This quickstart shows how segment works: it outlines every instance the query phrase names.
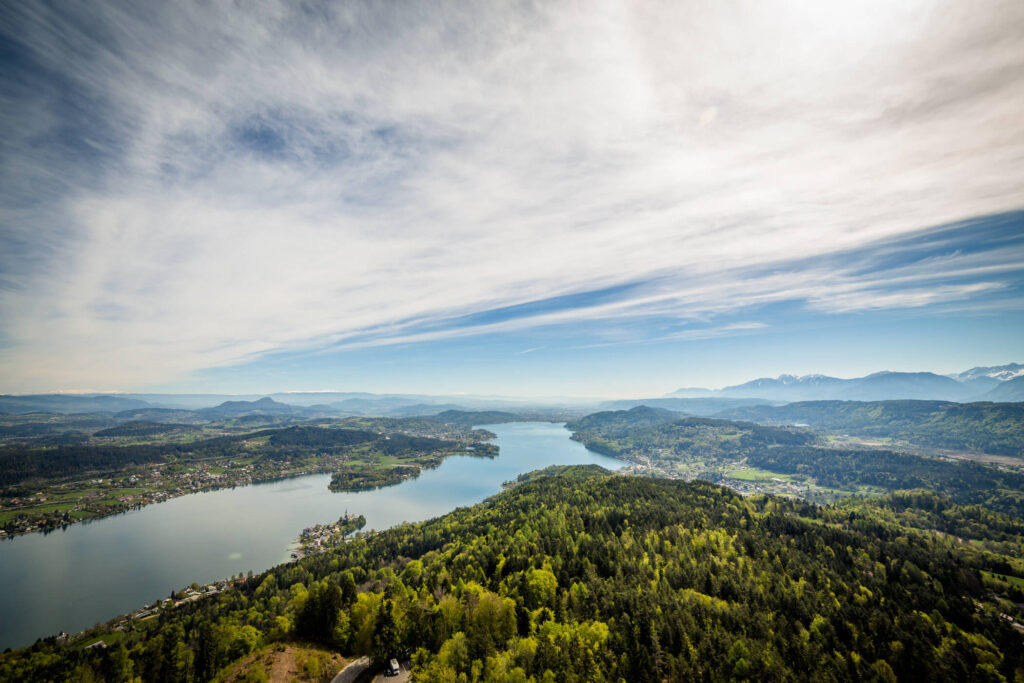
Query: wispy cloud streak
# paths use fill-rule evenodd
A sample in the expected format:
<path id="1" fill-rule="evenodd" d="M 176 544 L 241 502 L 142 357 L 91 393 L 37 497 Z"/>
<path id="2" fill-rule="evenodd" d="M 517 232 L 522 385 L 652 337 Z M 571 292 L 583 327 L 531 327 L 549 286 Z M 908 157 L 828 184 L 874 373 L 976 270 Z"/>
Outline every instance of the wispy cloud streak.
<path id="1" fill-rule="evenodd" d="M 568 3 L 486 5 L 265 2 L 239 10 L 228 4 L 104 2 L 59 7 L 33 2 L 0 5 L 0 34 L 9 57 L 0 66 L 0 329 L 0 390 L 31 390 L 76 386 L 142 386 L 275 352 L 393 345 L 589 322 L 676 320 L 639 336 L 684 339 L 693 320 L 724 333 L 752 333 L 714 318 L 788 300 L 825 312 L 1010 302 L 1021 279 L 1022 244 L 1006 226 L 967 248 L 966 228 L 932 233 L 929 227 L 1024 207 L 1019 166 L 1023 156 L 1024 6 L 1010 0 L 971 4 L 874 2 L 848 9 L 825 3 L 605 3 L 584 9 Z"/>

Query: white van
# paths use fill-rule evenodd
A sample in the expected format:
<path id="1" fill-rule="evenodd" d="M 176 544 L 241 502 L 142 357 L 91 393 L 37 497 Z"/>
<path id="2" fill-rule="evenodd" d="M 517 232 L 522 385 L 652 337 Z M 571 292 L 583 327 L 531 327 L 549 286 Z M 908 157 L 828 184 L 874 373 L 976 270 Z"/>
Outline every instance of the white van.
<path id="1" fill-rule="evenodd" d="M 391 658 L 385 670 L 385 676 L 397 676 L 400 672 L 400 666 L 398 660 L 394 658 Z"/>

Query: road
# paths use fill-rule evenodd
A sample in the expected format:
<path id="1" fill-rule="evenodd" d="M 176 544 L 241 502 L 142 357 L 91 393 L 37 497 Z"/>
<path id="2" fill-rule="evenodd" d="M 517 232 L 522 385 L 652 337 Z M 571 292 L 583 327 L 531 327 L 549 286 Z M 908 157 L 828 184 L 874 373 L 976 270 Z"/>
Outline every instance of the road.
<path id="1" fill-rule="evenodd" d="M 410 679 L 411 673 L 407 666 L 403 663 L 400 667 L 400 673 L 396 676 L 388 677 L 383 674 L 379 674 L 373 679 L 373 683 L 407 683 Z"/>
<path id="2" fill-rule="evenodd" d="M 368 670 L 371 664 L 370 658 L 364 656 L 348 665 L 343 669 L 332 679 L 332 683 L 355 683 L 358 678 Z"/>

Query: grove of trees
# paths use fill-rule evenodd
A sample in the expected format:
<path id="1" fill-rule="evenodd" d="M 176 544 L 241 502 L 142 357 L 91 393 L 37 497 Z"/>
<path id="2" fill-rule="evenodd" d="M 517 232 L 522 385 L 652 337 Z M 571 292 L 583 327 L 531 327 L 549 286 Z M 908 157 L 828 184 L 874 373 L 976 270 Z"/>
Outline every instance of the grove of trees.
<path id="1" fill-rule="evenodd" d="M 999 612 L 1015 613 L 1024 591 L 1010 583 L 994 581 L 993 572 L 1020 574 L 1020 562 L 902 522 L 895 516 L 918 503 L 935 515 L 953 509 L 951 502 L 906 494 L 877 509 L 865 502 L 827 508 L 769 496 L 743 497 L 715 484 L 617 476 L 594 466 L 562 468 L 528 478 L 482 504 L 427 521 L 357 539 L 329 553 L 275 568 L 217 596 L 165 611 L 123 633 L 115 645 L 99 652 L 47 641 L 0 656 L 1 680 L 208 680 L 243 655 L 273 641 L 302 640 L 352 656 L 410 657 L 416 681 L 650 681 L 654 680 L 999 681 L 1024 678 L 1022 635 Z M 1004 543 L 1020 540 L 1018 525 L 993 517 Z M 972 512 L 952 516 L 966 523 Z M 974 520 L 981 535 L 986 520 Z"/>

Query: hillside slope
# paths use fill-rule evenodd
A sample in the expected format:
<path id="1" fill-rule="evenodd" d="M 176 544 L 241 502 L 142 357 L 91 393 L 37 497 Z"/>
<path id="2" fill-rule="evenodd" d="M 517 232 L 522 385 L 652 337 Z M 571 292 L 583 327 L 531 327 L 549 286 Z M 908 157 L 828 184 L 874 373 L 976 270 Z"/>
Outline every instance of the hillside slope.
<path id="1" fill-rule="evenodd" d="M 836 510 L 770 497 L 745 498 L 714 484 L 623 477 L 594 467 L 561 469 L 555 476 L 538 476 L 482 504 L 350 542 L 338 550 L 269 571 L 219 595 L 161 612 L 159 618 L 131 623 L 112 647 L 99 651 L 51 641 L 0 656 L 0 680 L 127 679 L 182 681 L 206 680 L 264 643 L 297 639 L 330 647 L 349 657 L 368 653 L 379 660 L 411 654 L 416 681 L 550 681 L 753 680 L 996 681 L 1024 675 L 1021 635 L 999 612 L 1021 616 L 1014 603 L 1024 602 L 1022 589 L 996 578 L 994 572 L 1023 574 L 1019 561 L 976 551 L 944 535 L 910 529 L 874 515 L 869 507 Z"/>
<path id="2" fill-rule="evenodd" d="M 1024 457 L 1024 403 L 977 403 L 961 404 L 939 401 L 923 401 L 908 400 L 867 402 L 847 401 L 813 401 L 793 403 L 783 406 L 750 406 L 723 411 L 718 417 L 747 420 L 772 424 L 806 424 L 819 429 L 865 436 L 898 438 L 921 445 L 942 448 L 975 450 L 994 454 Z"/>
<path id="3" fill-rule="evenodd" d="M 985 394 L 984 399 L 994 401 L 1024 401 L 1024 377 L 1016 377 L 1006 381 Z"/>

